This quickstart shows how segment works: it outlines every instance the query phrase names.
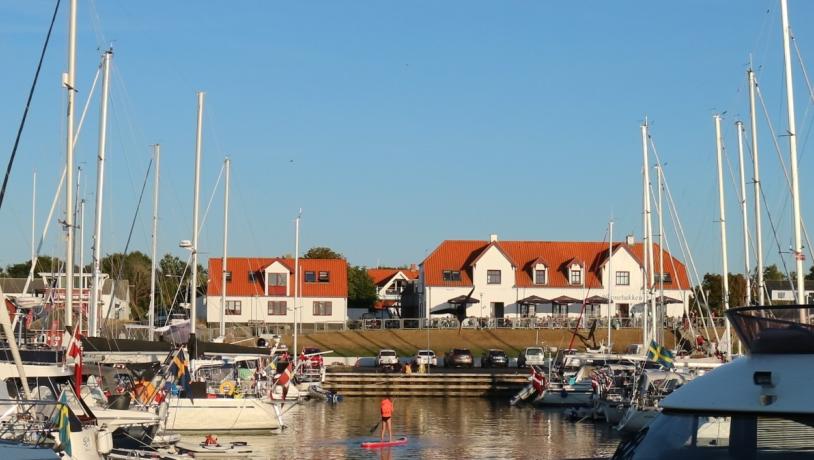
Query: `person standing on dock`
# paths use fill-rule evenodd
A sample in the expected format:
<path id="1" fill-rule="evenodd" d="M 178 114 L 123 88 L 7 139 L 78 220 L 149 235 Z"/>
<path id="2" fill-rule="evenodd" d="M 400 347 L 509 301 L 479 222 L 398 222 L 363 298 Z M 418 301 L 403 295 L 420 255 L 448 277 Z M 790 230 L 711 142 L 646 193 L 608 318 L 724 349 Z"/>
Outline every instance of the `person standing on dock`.
<path id="1" fill-rule="evenodd" d="M 392 401 L 389 396 L 385 396 L 381 403 L 381 415 L 382 419 L 381 428 L 381 435 L 380 437 L 383 442 L 384 439 L 385 429 L 387 430 L 389 437 L 389 441 L 392 442 L 392 423 L 391 419 L 393 410 L 393 405 Z"/>

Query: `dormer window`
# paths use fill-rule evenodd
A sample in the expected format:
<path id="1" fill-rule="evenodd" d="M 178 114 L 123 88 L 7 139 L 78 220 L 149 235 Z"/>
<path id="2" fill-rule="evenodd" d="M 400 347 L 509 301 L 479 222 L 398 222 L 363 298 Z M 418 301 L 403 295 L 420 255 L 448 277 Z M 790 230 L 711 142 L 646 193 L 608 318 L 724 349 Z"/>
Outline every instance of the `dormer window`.
<path id="1" fill-rule="evenodd" d="M 456 270 L 444 270 L 443 273 L 443 280 L 446 281 L 461 281 L 461 276 L 460 271 Z"/>
<path id="2" fill-rule="evenodd" d="M 655 282 L 658 282 L 671 283 L 671 278 L 670 273 L 666 272 L 662 273 L 655 272 L 657 273 L 654 273 L 654 278 Z"/>
<path id="3" fill-rule="evenodd" d="M 570 270 L 570 274 L 569 279 L 571 285 L 582 285 L 582 269 L 579 267 L 573 266 Z"/>
<path id="4" fill-rule="evenodd" d="M 538 266 L 538 268 L 534 270 L 534 285 L 547 285 L 547 268 L 543 266 Z"/>

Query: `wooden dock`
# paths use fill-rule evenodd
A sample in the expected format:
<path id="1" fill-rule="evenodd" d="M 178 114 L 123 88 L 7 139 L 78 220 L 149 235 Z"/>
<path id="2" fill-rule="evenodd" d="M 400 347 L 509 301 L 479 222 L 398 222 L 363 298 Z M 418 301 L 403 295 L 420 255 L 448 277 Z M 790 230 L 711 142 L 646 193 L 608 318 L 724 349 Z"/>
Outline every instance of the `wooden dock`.
<path id="1" fill-rule="evenodd" d="M 328 372 L 322 385 L 324 389 L 333 391 L 345 397 L 381 396 L 388 395 L 392 396 L 441 397 L 482 397 L 502 395 L 513 395 L 528 383 L 528 373 L 442 373 L 418 374 L 338 372 Z"/>

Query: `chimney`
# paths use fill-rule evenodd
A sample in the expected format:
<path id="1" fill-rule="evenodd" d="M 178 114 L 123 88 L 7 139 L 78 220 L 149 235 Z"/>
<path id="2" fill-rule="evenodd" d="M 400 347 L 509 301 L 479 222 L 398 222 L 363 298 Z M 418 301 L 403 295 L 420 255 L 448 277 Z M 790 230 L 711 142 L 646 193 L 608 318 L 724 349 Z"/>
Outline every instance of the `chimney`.
<path id="1" fill-rule="evenodd" d="M 498 235 L 496 234 L 490 234 L 490 242 L 494 242 L 498 241 Z"/>
<path id="2" fill-rule="evenodd" d="M 626 235 L 626 244 L 630 246 L 634 245 L 635 241 L 634 235 L 633 234 L 630 234 Z"/>
<path id="3" fill-rule="evenodd" d="M 413 271 L 417 271 L 418 269 L 416 264 L 414 263 L 412 264 L 410 264 L 409 269 Z"/>

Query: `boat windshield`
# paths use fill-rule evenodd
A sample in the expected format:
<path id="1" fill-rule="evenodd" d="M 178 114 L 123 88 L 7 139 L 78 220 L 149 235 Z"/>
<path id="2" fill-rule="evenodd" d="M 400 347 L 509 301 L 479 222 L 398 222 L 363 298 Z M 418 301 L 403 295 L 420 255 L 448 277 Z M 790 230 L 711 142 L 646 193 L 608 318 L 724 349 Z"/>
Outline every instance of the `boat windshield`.
<path id="1" fill-rule="evenodd" d="M 638 459 L 685 460 L 689 458 L 696 459 L 814 459 L 814 416 L 760 415 L 743 414 L 715 415 L 662 413 L 653 422 L 644 434 L 628 445 L 620 448 L 626 451 L 622 458 Z"/>
<path id="2" fill-rule="evenodd" d="M 807 306 L 785 305 L 786 306 L 756 307 L 744 307 L 730 310 L 727 314 L 733 327 L 742 341 L 752 353 L 767 354 L 814 354 L 814 326 L 807 323 L 801 322 L 801 317 L 810 318 L 814 315 L 814 309 Z"/>

